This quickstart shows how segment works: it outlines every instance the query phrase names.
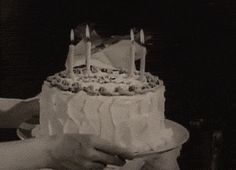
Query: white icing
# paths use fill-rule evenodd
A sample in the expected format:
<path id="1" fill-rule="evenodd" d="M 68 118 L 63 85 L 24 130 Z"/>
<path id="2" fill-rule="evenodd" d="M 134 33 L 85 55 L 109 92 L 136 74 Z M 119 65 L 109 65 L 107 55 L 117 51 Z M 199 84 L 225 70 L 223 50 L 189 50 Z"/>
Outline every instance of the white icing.
<path id="1" fill-rule="evenodd" d="M 76 93 L 62 91 L 45 83 L 42 89 L 42 94 L 40 100 L 40 116 L 41 134 L 48 135 L 63 133 L 68 133 L 95 134 L 104 139 L 108 140 L 124 147 L 126 147 L 134 151 L 147 151 L 163 144 L 170 139 L 171 134 L 170 130 L 166 130 L 164 123 L 164 114 L 163 110 L 164 106 L 164 91 L 165 89 L 163 85 L 158 88 L 153 92 L 148 92 L 144 94 L 138 94 L 134 96 L 92 96 L 83 91 Z M 158 105 L 154 103 L 159 103 Z"/>

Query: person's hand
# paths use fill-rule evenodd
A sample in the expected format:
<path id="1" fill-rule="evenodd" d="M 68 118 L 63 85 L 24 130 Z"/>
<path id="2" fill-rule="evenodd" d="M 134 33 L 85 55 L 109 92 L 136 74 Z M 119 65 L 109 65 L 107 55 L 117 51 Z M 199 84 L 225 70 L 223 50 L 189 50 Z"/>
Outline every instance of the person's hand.
<path id="1" fill-rule="evenodd" d="M 32 118 L 33 116 L 38 117 L 39 113 L 39 99 L 36 98 L 31 100 L 10 99 L 1 99 L 0 102 L 0 106 L 5 106 L 0 108 L 0 128 L 18 128 L 21 123 L 26 121 Z"/>
<path id="2" fill-rule="evenodd" d="M 91 170 L 103 169 L 109 164 L 114 165 L 121 166 L 125 164 L 125 159 L 131 159 L 133 154 L 125 149 L 115 145 L 98 137 L 94 135 L 69 134 L 65 134 L 60 136 L 53 136 L 53 142 L 50 142 L 50 155 L 52 162 L 52 168 L 60 169 L 79 170 L 87 170 L 93 169 Z"/>

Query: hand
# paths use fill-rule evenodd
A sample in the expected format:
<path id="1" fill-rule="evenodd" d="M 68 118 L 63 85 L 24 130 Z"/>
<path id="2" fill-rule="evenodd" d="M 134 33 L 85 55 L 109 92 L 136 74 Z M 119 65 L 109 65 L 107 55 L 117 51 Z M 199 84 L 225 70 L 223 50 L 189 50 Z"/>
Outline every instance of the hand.
<path id="1" fill-rule="evenodd" d="M 52 161 L 52 168 L 76 170 L 81 169 L 81 170 L 100 169 L 104 169 L 107 164 L 121 166 L 125 164 L 125 159 L 132 159 L 132 154 L 125 149 L 118 146 L 116 146 L 111 143 L 93 135 L 69 134 L 65 134 L 60 136 L 55 136 L 54 135 L 50 153 Z"/>
<path id="2" fill-rule="evenodd" d="M 21 100 L 3 99 L 5 100 L 2 99 L 0 104 L 6 107 L 4 108 L 6 109 L 2 110 L 0 108 L 0 128 L 18 128 L 21 123 L 32 118 L 32 116 L 38 116 L 39 114 L 39 101 L 36 97 L 35 99 L 24 101 L 26 100 Z"/>

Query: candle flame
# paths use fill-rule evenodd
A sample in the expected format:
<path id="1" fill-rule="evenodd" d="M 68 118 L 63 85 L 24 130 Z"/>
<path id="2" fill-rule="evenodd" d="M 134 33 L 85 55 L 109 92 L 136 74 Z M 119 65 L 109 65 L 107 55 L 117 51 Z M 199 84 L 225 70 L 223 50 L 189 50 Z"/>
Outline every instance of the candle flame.
<path id="1" fill-rule="evenodd" d="M 74 33 L 73 29 L 71 29 L 70 36 L 70 40 L 73 41 L 74 41 Z"/>
<path id="2" fill-rule="evenodd" d="M 86 38 L 90 38 L 89 26 L 87 24 L 86 27 Z"/>
<path id="3" fill-rule="evenodd" d="M 132 28 L 130 31 L 130 35 L 131 41 L 134 41 L 134 33 Z"/>
<path id="4" fill-rule="evenodd" d="M 140 31 L 140 40 L 141 44 L 144 44 L 145 42 L 144 36 L 144 32 L 142 28 Z"/>

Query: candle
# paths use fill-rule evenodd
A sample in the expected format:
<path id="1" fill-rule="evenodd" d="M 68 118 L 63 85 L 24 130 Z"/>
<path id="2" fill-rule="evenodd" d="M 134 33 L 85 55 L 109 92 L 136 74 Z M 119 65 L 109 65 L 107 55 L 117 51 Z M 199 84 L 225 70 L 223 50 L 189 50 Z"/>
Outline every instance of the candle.
<path id="1" fill-rule="evenodd" d="M 91 73 L 90 67 L 91 53 L 91 47 L 90 34 L 88 25 L 86 25 L 86 62 L 87 74 L 90 75 Z"/>
<path id="2" fill-rule="evenodd" d="M 134 74 L 135 66 L 135 48 L 134 33 L 132 28 L 130 31 L 131 49 L 130 65 L 130 71 L 129 69 L 130 73 L 130 77 L 131 76 Z"/>
<path id="3" fill-rule="evenodd" d="M 145 46 L 144 33 L 142 29 L 140 31 L 140 42 L 143 47 L 142 50 L 143 48 L 143 56 L 141 57 L 140 66 L 140 79 L 143 80 L 144 80 L 145 67 L 146 57 L 146 50 Z"/>
<path id="4" fill-rule="evenodd" d="M 74 79 L 75 77 L 73 70 L 74 54 L 75 47 L 73 43 L 74 41 L 74 32 L 72 28 L 70 34 L 70 38 L 71 44 L 69 46 L 69 50 L 66 62 L 66 68 L 69 79 L 70 78 Z"/>

